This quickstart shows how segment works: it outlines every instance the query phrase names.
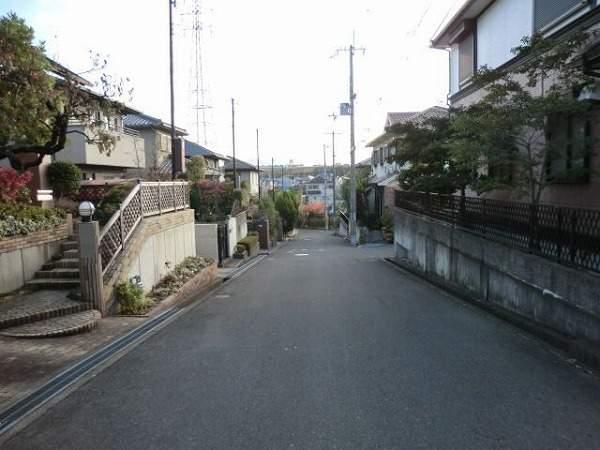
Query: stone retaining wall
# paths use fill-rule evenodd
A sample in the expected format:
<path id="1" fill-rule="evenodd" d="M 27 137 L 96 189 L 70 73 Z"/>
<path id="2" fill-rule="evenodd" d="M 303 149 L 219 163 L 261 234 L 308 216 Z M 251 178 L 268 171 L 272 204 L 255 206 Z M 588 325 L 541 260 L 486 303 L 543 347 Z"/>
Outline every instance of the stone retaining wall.
<path id="1" fill-rule="evenodd" d="M 19 289 L 28 281 L 32 279 L 37 271 L 54 256 L 60 253 L 60 243 L 72 235 L 73 227 L 71 215 L 67 215 L 66 222 L 49 230 L 42 230 L 23 235 L 19 235 L 6 239 L 0 240 L 0 295 Z"/>
<path id="2" fill-rule="evenodd" d="M 489 240 L 463 229 L 453 227 L 449 224 L 395 208 L 395 256 L 398 263 L 420 273 L 438 283 L 463 294 L 476 301 L 486 303 L 517 314 L 569 337 L 595 341 L 600 340 L 600 275 L 583 270 L 571 268 L 541 257 Z"/>

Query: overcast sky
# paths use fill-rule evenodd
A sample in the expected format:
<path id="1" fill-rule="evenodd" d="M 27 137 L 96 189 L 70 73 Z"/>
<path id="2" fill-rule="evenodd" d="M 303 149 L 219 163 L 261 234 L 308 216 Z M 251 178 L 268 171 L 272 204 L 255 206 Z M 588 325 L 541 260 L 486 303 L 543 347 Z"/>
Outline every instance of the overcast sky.
<path id="1" fill-rule="evenodd" d="M 328 116 L 348 99 L 348 53 L 333 57 L 337 49 L 349 46 L 355 29 L 356 45 L 367 49 L 355 57 L 357 161 L 370 156 L 365 144 L 382 132 L 386 112 L 420 110 L 435 105 L 445 105 L 448 88 L 448 58 L 446 52 L 428 48 L 430 39 L 449 12 L 459 6 L 462 0 L 307 0 L 300 2 L 277 0 L 198 0 L 202 8 L 202 44 L 206 102 L 211 108 L 206 110 L 209 149 L 231 155 L 231 97 L 236 99 L 236 151 L 238 158 L 256 163 L 256 128 L 260 129 L 261 161 L 265 163 L 274 157 L 276 163 L 323 163 L 323 144 L 329 145 L 332 120 Z M 89 50 L 108 55 L 110 72 L 130 78 L 134 91 L 131 106 L 169 122 L 168 25 L 168 0 L 0 0 L 0 14 L 13 10 L 35 28 L 37 39 L 46 41 L 47 54 L 76 71 L 89 69 Z M 176 103 L 176 124 L 187 129 L 192 140 L 196 140 L 194 32 L 192 12 L 195 0 L 178 0 L 175 11 Z M 349 117 L 339 117 L 336 122 L 336 160 L 349 162 Z M 200 144 L 204 138 L 200 125 Z"/>

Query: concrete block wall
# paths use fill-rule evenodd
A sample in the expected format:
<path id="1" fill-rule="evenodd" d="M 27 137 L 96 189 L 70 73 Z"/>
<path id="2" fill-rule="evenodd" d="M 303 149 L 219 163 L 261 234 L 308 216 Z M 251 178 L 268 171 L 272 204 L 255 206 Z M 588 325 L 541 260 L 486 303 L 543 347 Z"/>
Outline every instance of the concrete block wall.
<path id="1" fill-rule="evenodd" d="M 570 337 L 600 340 L 600 275 L 558 264 L 550 260 L 489 240 L 465 230 L 453 227 L 445 223 L 395 208 L 395 254 L 398 262 L 420 272 L 430 278 L 481 302 L 488 302 L 528 318 Z"/>
<path id="2" fill-rule="evenodd" d="M 218 224 L 199 224 L 197 222 L 194 226 L 195 234 L 196 256 L 212 257 L 216 262 L 218 260 Z"/>
<path id="3" fill-rule="evenodd" d="M 69 214 L 65 223 L 48 230 L 43 230 L 0 240 L 0 294 L 4 294 L 21 288 L 28 281 L 34 278 L 35 272 L 41 269 L 42 265 L 49 261 L 52 257 L 60 253 L 61 247 L 61 242 L 68 238 L 72 233 L 72 219 Z"/>
<path id="4" fill-rule="evenodd" d="M 229 240 L 228 244 L 229 248 L 229 255 L 233 255 L 235 252 L 235 246 L 239 241 L 247 236 L 248 229 L 247 224 L 247 212 L 244 211 L 228 219 L 228 224 Z"/>
<path id="5" fill-rule="evenodd" d="M 190 209 L 146 218 L 141 223 L 117 261 L 117 268 L 109 280 L 105 280 L 103 293 L 106 311 L 110 310 L 114 302 L 114 288 L 118 283 L 127 281 L 133 277 L 139 275 L 144 286 L 144 291 L 148 292 L 170 271 L 179 263 L 188 256 L 196 256 L 196 244 L 194 222 L 194 211 Z"/>

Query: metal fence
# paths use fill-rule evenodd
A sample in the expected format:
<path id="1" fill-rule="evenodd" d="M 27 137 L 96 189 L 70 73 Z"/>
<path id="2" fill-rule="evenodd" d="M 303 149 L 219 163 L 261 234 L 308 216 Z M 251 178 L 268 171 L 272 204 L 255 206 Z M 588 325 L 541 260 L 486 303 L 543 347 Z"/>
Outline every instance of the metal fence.
<path id="1" fill-rule="evenodd" d="M 189 207 L 189 191 L 187 182 L 139 182 L 121 204 L 119 208 L 102 229 L 100 236 L 100 254 L 102 262 L 102 274 L 106 273 L 122 250 L 142 218 L 184 209 Z"/>
<path id="2" fill-rule="evenodd" d="M 600 272 L 600 210 L 594 210 L 560 207 L 468 197 L 396 191 L 395 205 L 400 208 L 432 217 L 475 232 L 487 238 L 513 246 L 565 264 Z"/>

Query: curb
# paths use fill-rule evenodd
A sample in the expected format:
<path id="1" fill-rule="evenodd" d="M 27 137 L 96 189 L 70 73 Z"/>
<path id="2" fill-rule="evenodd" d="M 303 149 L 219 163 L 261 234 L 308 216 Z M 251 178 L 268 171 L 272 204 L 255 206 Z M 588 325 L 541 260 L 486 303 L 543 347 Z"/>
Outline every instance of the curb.
<path id="1" fill-rule="evenodd" d="M 382 261 L 396 270 L 411 274 L 462 300 L 463 300 L 532 335 L 563 352 L 589 368 L 597 371 L 600 367 L 600 354 L 589 342 L 567 336 L 537 322 L 508 310 L 487 302 L 446 285 L 406 264 L 400 262 L 392 258 L 384 257 Z"/>

